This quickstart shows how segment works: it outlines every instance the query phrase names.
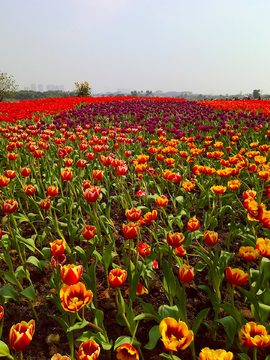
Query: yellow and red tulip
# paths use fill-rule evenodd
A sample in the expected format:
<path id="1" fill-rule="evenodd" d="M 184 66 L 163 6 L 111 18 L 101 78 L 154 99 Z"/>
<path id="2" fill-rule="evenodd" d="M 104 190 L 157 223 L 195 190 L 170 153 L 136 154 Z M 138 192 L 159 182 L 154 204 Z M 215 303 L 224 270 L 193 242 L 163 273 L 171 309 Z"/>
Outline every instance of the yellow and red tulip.
<path id="1" fill-rule="evenodd" d="M 58 193 L 58 187 L 53 186 L 49 186 L 47 189 L 47 196 L 51 197 L 55 197 Z"/>
<path id="2" fill-rule="evenodd" d="M 62 267 L 61 268 L 61 277 L 63 281 L 66 285 L 73 285 L 77 283 L 81 280 L 82 275 L 82 271 L 83 269 L 81 265 L 77 265 L 71 264 L 69 265 L 65 265 Z"/>
<path id="3" fill-rule="evenodd" d="M 153 212 L 149 212 L 145 214 L 143 219 L 145 224 L 151 224 L 157 217 L 157 211 L 155 210 L 151 211 Z"/>
<path id="4" fill-rule="evenodd" d="M 263 348 L 270 346 L 270 335 L 268 335 L 266 328 L 262 325 L 257 324 L 254 322 L 249 322 L 243 326 L 238 334 L 240 342 L 240 345 L 243 347 L 252 348 L 256 347 Z"/>
<path id="5" fill-rule="evenodd" d="M 50 243 L 51 247 L 51 250 L 52 256 L 58 257 L 64 253 L 65 252 L 66 244 L 64 240 L 58 239 L 60 240 L 56 240 L 52 243 Z"/>
<path id="6" fill-rule="evenodd" d="M 54 354 L 51 359 L 52 360 L 71 360 L 70 358 L 66 356 L 62 356 L 61 354 L 57 353 L 58 354 Z"/>
<path id="7" fill-rule="evenodd" d="M 4 176 L 0 176 L 0 187 L 5 187 L 9 184 L 10 180 L 10 178 Z"/>
<path id="8" fill-rule="evenodd" d="M 35 329 L 35 322 L 34 320 L 30 320 L 27 324 L 24 320 L 22 322 L 12 326 L 10 330 L 9 337 L 9 344 L 11 348 L 17 351 L 22 351 L 27 348 L 33 337 Z"/>
<path id="9" fill-rule="evenodd" d="M 175 256 L 183 258 L 181 257 L 184 257 L 186 254 L 186 250 L 182 247 L 181 246 L 176 248 L 175 249 Z"/>
<path id="10" fill-rule="evenodd" d="M 261 252 L 257 249 L 255 249 L 251 246 L 245 246 L 247 247 L 241 246 L 239 250 L 239 254 L 242 258 L 243 259 L 247 262 L 253 261 L 255 260 L 259 257 L 260 253 Z"/>
<path id="11" fill-rule="evenodd" d="M 242 286 L 248 278 L 249 277 L 248 274 L 243 271 L 243 270 L 236 268 L 233 269 L 229 267 L 227 267 L 226 270 L 226 276 L 229 283 L 233 286 Z"/>
<path id="12" fill-rule="evenodd" d="M 185 349 L 190 345 L 194 338 L 193 330 L 188 330 L 188 327 L 185 322 L 175 320 L 174 318 L 169 317 L 162 320 L 159 326 L 159 330 L 161 334 L 163 343 L 166 350 L 171 351 L 176 351 Z"/>
<path id="13" fill-rule="evenodd" d="M 119 268 L 114 268 L 116 269 L 111 270 L 108 277 L 109 281 L 112 286 L 116 288 L 119 287 L 123 284 L 127 277 L 127 271 Z"/>
<path id="14" fill-rule="evenodd" d="M 83 342 L 80 346 L 78 352 L 78 360 L 95 360 L 99 357 L 100 351 L 100 347 L 94 340 L 90 339 Z"/>
<path id="15" fill-rule="evenodd" d="M 185 236 L 181 233 L 174 233 L 168 232 L 167 235 L 167 243 L 171 246 L 175 248 L 177 248 L 181 246 L 185 240 Z"/>
<path id="16" fill-rule="evenodd" d="M 5 170 L 5 176 L 9 178 L 10 179 L 14 179 L 16 175 L 16 171 L 14 170 Z"/>
<path id="17" fill-rule="evenodd" d="M 18 208 L 18 204 L 15 200 L 11 199 L 7 200 L 5 200 L 2 205 L 2 209 L 5 214 L 10 214 L 14 213 L 17 209 Z"/>
<path id="18" fill-rule="evenodd" d="M 193 279 L 195 275 L 195 271 L 193 267 L 189 265 L 183 264 L 185 265 L 180 266 L 178 271 L 178 275 L 179 281 L 185 283 L 185 284 L 190 283 Z"/>
<path id="19" fill-rule="evenodd" d="M 207 230 L 206 232 L 205 230 L 204 237 L 205 243 L 209 246 L 213 246 L 217 243 L 218 239 L 218 233 L 216 232 Z"/>
<path id="20" fill-rule="evenodd" d="M 33 195 L 36 189 L 34 186 L 30 185 L 26 185 L 23 190 L 24 190 L 25 194 L 28 196 L 29 196 Z"/>
<path id="21" fill-rule="evenodd" d="M 156 199 L 156 203 L 158 207 L 163 207 L 167 205 L 168 201 L 167 197 L 164 195 L 160 196 L 162 197 L 157 197 Z"/>
<path id="22" fill-rule="evenodd" d="M 226 351 L 222 349 L 213 350 L 207 347 L 202 349 L 199 355 L 199 360 L 232 360 L 233 358 L 233 353 L 229 351 L 229 352 Z"/>
<path id="23" fill-rule="evenodd" d="M 125 213 L 127 218 L 131 221 L 134 222 L 138 221 L 141 217 L 142 216 L 142 212 L 141 209 L 139 209 L 133 208 L 129 210 L 127 209 Z"/>
<path id="24" fill-rule="evenodd" d="M 188 221 L 187 226 L 189 231 L 192 232 L 193 232 L 199 229 L 200 224 L 198 220 L 196 218 L 192 218 Z"/>
<path id="25" fill-rule="evenodd" d="M 139 227 L 137 223 L 133 223 L 131 222 L 127 224 L 128 225 L 122 224 L 122 230 L 125 238 L 129 239 L 133 239 L 137 236 L 139 229 Z"/>
<path id="26" fill-rule="evenodd" d="M 61 303 L 64 310 L 66 311 L 76 313 L 74 312 L 78 311 L 91 302 L 93 295 L 92 291 L 90 290 L 86 290 L 86 288 L 84 284 L 80 282 L 78 282 L 78 283 L 74 285 L 70 285 L 62 287 L 60 291 L 60 296 L 62 303 Z"/>
<path id="27" fill-rule="evenodd" d="M 61 177 L 63 181 L 68 181 L 72 179 L 72 173 L 70 168 L 66 167 L 60 174 L 61 174 Z"/>
<path id="28" fill-rule="evenodd" d="M 136 290 L 136 295 L 139 296 L 144 294 L 148 294 L 148 292 L 147 288 L 146 288 L 140 283 L 139 282 Z M 125 293 L 128 294 L 129 294 L 130 288 L 129 284 L 128 287 L 126 289 Z"/>
<path id="29" fill-rule="evenodd" d="M 256 250 L 257 248 L 260 252 L 261 256 L 270 258 L 270 239 L 266 238 L 258 238 L 256 244 Z"/>
<path id="30" fill-rule="evenodd" d="M 43 199 L 42 201 L 41 199 L 40 206 L 43 210 L 48 210 L 50 207 L 50 199 Z"/>
<path id="31" fill-rule="evenodd" d="M 146 257 L 146 256 L 150 255 L 151 251 L 151 249 L 149 245 L 145 243 L 139 242 L 138 249 L 139 253 L 142 257 L 144 260 Z"/>
<path id="32" fill-rule="evenodd" d="M 225 192 L 227 189 L 227 187 L 219 185 L 215 185 L 211 187 L 212 191 L 217 194 L 221 194 L 225 193 Z"/>
<path id="33" fill-rule="evenodd" d="M 139 356 L 138 352 L 135 347 L 134 347 L 127 343 L 120 345 L 117 349 L 117 353 L 116 358 L 119 360 L 139 360 Z"/>
<path id="34" fill-rule="evenodd" d="M 87 240 L 90 240 L 96 235 L 97 231 L 95 226 L 87 225 L 85 225 L 82 231 L 82 233 L 83 237 Z"/>
<path id="35" fill-rule="evenodd" d="M 103 178 L 103 174 L 104 175 L 102 170 L 93 170 L 93 178 L 97 181 L 101 180 Z"/>
<path id="36" fill-rule="evenodd" d="M 101 189 L 98 187 L 96 186 L 92 186 L 88 188 L 83 192 L 83 194 L 85 198 L 88 203 L 94 203 L 98 198 L 101 192 Z"/>

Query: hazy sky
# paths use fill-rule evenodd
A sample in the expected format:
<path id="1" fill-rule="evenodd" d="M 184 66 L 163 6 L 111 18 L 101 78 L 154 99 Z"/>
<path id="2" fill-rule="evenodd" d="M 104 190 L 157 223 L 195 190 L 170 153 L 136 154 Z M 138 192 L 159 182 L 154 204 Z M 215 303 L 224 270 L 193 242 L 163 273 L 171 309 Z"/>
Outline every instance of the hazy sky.
<path id="1" fill-rule="evenodd" d="M 263 89 L 263 94 L 270 93 L 270 0 L 104 0 L 0 0 L 0 72 L 11 73 L 21 89 L 32 84 L 43 84 L 45 91 L 48 84 L 64 85 L 65 90 L 74 90 L 74 81 L 88 81 L 94 92 L 116 91 L 119 87 L 134 90 L 191 91 L 195 93 L 214 94 L 227 94 L 250 93 L 255 89 Z"/>

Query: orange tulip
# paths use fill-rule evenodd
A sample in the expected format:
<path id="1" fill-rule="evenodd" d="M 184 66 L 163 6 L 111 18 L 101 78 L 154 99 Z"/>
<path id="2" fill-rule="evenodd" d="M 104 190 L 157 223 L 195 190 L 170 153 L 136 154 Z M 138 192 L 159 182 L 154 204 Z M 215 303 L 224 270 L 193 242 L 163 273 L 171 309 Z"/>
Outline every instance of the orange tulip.
<path id="1" fill-rule="evenodd" d="M 270 335 L 267 334 L 266 328 L 262 325 L 257 324 L 254 322 L 249 322 L 243 326 L 238 334 L 241 346 L 244 347 L 252 348 L 256 347 L 263 348 L 270 346 Z"/>
<path id="2" fill-rule="evenodd" d="M 54 354 L 51 359 L 52 360 L 71 360 L 70 358 L 66 356 L 62 356 L 61 354 L 57 353 L 58 354 Z"/>
<path id="3" fill-rule="evenodd" d="M 159 326 L 159 330 L 161 334 L 163 343 L 166 350 L 170 351 L 174 351 L 183 350 L 187 348 L 194 339 L 194 335 L 192 330 L 188 330 L 187 324 L 179 320 L 178 322 L 174 318 L 168 317 L 162 320 Z"/>
<path id="4" fill-rule="evenodd" d="M 11 348 L 17 351 L 22 351 L 27 348 L 33 337 L 35 329 L 35 322 L 34 320 L 30 320 L 27 324 L 24 320 L 22 322 L 12 326 L 10 330 L 9 337 L 9 343 Z"/>
<path id="5" fill-rule="evenodd" d="M 223 194 L 226 190 L 227 188 L 224 186 L 212 186 L 211 188 L 214 193 L 219 194 Z"/>
<path id="6" fill-rule="evenodd" d="M 187 181 L 182 183 L 182 188 L 183 186 L 184 190 L 188 192 L 194 189 L 195 185 L 195 184 L 190 181 Z"/>
<path id="7" fill-rule="evenodd" d="M 134 347 L 127 343 L 120 345 L 117 349 L 117 354 L 116 356 L 118 360 L 139 360 L 139 356 L 138 352 L 135 347 Z"/>
<path id="8" fill-rule="evenodd" d="M 130 222 L 130 223 L 126 224 L 128 225 L 122 224 L 122 228 L 124 236 L 128 239 L 133 239 L 137 236 L 139 229 L 138 224 Z"/>
<path id="9" fill-rule="evenodd" d="M 168 234 L 167 232 L 167 243 L 171 246 L 175 248 L 177 248 L 181 246 L 185 240 L 185 236 L 181 233 L 173 233 L 169 232 Z"/>
<path id="10" fill-rule="evenodd" d="M 231 269 L 233 268 L 227 267 L 226 270 L 226 276 L 229 283 L 233 286 L 242 286 L 248 278 L 249 277 L 248 274 L 241 270 L 237 268 Z"/>
<path id="11" fill-rule="evenodd" d="M 127 277 L 127 271 L 125 270 L 121 270 L 120 268 L 116 268 L 112 270 L 111 270 L 108 277 L 109 281 L 112 286 L 116 288 L 121 286 L 123 284 Z"/>
<path id="12" fill-rule="evenodd" d="M 90 290 L 86 290 L 86 288 L 84 284 L 80 282 L 76 283 L 78 284 L 72 285 L 68 285 L 61 288 L 60 292 L 60 296 L 62 303 L 61 303 L 64 310 L 70 312 L 74 313 L 90 303 L 92 299 L 93 295 L 92 291 Z"/>
<path id="13" fill-rule="evenodd" d="M 155 210 L 151 211 L 153 212 L 149 212 L 145 214 L 143 219 L 145 224 L 151 224 L 157 217 L 157 211 Z"/>
<path id="14" fill-rule="evenodd" d="M 100 351 L 100 347 L 94 340 L 90 339 L 83 342 L 80 346 L 78 352 L 78 360 L 95 360 L 99 357 Z"/>
<path id="15" fill-rule="evenodd" d="M 195 271 L 193 267 L 189 265 L 183 264 L 185 265 L 180 266 L 179 268 L 178 275 L 179 281 L 185 283 L 185 284 L 190 283 L 193 279 L 195 275 Z"/>
<path id="16" fill-rule="evenodd" d="M 254 199 L 256 198 L 257 192 L 253 190 L 246 190 L 243 194 L 243 198 L 246 199 L 250 197 L 252 197 Z"/>
<path id="17" fill-rule="evenodd" d="M 233 353 L 229 351 L 229 352 L 226 351 L 222 349 L 213 350 L 207 347 L 202 349 L 199 355 L 199 360 L 232 360 L 233 358 Z"/>
<path id="18" fill-rule="evenodd" d="M 82 271 L 83 269 L 81 265 L 75 266 L 77 265 L 71 264 L 69 265 L 65 265 L 62 267 L 61 268 L 61 277 L 63 281 L 66 285 L 73 285 L 77 283 L 81 280 L 82 275 Z"/>
<path id="19" fill-rule="evenodd" d="M 232 180 L 227 183 L 229 189 L 232 190 L 236 190 L 241 187 L 241 182 L 238 180 Z"/>

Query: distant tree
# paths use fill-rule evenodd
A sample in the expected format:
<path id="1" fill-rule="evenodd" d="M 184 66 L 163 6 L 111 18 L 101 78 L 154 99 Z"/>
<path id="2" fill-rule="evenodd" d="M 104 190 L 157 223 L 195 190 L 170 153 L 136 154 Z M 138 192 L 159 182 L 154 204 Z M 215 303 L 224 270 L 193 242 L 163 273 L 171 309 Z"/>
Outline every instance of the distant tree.
<path id="1" fill-rule="evenodd" d="M 79 97 L 83 97 L 92 96 L 91 93 L 91 89 L 88 82 L 84 81 L 86 82 L 82 83 L 74 82 L 74 83 L 76 87 L 76 95 Z"/>
<path id="2" fill-rule="evenodd" d="M 8 95 L 13 93 L 18 89 L 18 85 L 15 84 L 15 80 L 13 80 L 13 76 L 6 73 L 4 73 L 0 72 L 0 102 L 2 102 L 4 98 Z"/>
<path id="3" fill-rule="evenodd" d="M 152 96 L 153 95 L 152 91 L 146 90 L 146 94 L 147 98 L 148 96 Z"/>
<path id="4" fill-rule="evenodd" d="M 260 89 L 256 89 L 254 90 L 253 91 L 253 97 L 254 99 L 258 99 L 260 96 Z"/>
<path id="5" fill-rule="evenodd" d="M 138 93 L 135 89 L 134 91 L 131 91 L 131 96 L 134 97 L 138 97 Z"/>

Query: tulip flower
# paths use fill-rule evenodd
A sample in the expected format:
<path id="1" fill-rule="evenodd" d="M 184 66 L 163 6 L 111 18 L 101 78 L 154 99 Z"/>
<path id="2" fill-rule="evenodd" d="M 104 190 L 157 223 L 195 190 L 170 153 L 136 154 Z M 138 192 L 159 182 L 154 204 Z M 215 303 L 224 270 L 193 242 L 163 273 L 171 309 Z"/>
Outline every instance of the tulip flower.
<path id="1" fill-rule="evenodd" d="M 226 351 L 222 349 L 214 350 L 211 349 L 207 347 L 202 349 L 199 355 L 199 360 L 232 360 L 233 358 L 233 353 L 229 351 L 229 352 Z"/>
<path id="2" fill-rule="evenodd" d="M 72 173 L 70 168 L 67 167 L 64 169 L 65 170 L 60 173 L 63 181 L 68 181 L 72 179 Z"/>
<path id="3" fill-rule="evenodd" d="M 33 195 L 36 189 L 35 187 L 31 185 L 28 185 L 23 188 L 25 189 L 23 189 L 26 195 L 29 196 Z"/>
<path id="4" fill-rule="evenodd" d="M 268 238 L 262 239 L 264 238 L 258 238 L 256 244 L 256 250 L 257 248 L 260 252 L 261 256 L 270 258 L 270 240 Z"/>
<path id="5" fill-rule="evenodd" d="M 14 179 L 16 175 L 16 171 L 12 170 L 5 170 L 5 176 L 10 179 Z"/>
<path id="6" fill-rule="evenodd" d="M 119 176 L 123 176 L 127 174 L 128 171 L 128 167 L 124 165 L 125 166 L 118 166 L 117 168 L 117 172 Z"/>
<path id="7" fill-rule="evenodd" d="M 11 199 L 9 200 L 5 200 L 2 205 L 2 211 L 6 214 L 10 214 L 14 213 L 17 209 L 18 208 L 18 204 L 15 200 Z"/>
<path id="8" fill-rule="evenodd" d="M 81 265 L 75 266 L 77 265 L 71 264 L 69 265 L 65 265 L 62 267 L 61 268 L 61 277 L 63 281 L 66 285 L 73 285 L 77 283 L 81 280 L 82 275 L 82 271 L 83 269 Z"/>
<path id="9" fill-rule="evenodd" d="M 124 343 L 117 348 L 117 353 L 116 358 L 119 360 L 139 360 L 139 356 L 138 352 L 135 347 L 134 347 L 127 343 Z"/>
<path id="10" fill-rule="evenodd" d="M 146 192 L 142 190 L 138 190 L 140 191 L 137 191 L 136 196 L 139 197 L 146 196 Z"/>
<path id="11" fill-rule="evenodd" d="M 139 228 L 138 224 L 130 222 L 130 223 L 126 224 L 128 225 L 122 224 L 122 230 L 125 238 L 129 239 L 133 239 L 137 236 L 139 229 Z"/>
<path id="12" fill-rule="evenodd" d="M 84 227 L 82 233 L 83 237 L 87 240 L 90 240 L 96 235 L 97 231 L 95 227 L 96 226 L 87 225 L 85 226 Z"/>
<path id="13" fill-rule="evenodd" d="M 139 242 L 138 249 L 139 253 L 142 257 L 144 260 L 146 257 L 146 256 L 150 255 L 151 251 L 151 249 L 149 245 L 145 243 Z"/>
<path id="14" fill-rule="evenodd" d="M 102 179 L 104 174 L 103 175 L 103 171 L 101 170 L 93 170 L 93 178 L 98 181 Z"/>
<path id="15" fill-rule="evenodd" d="M 2 321 L 4 314 L 4 309 L 0 304 L 0 323 Z"/>
<path id="16" fill-rule="evenodd" d="M 187 226 L 189 231 L 192 232 L 193 232 L 199 229 L 200 224 L 198 220 L 196 218 L 192 218 L 188 221 Z"/>
<path id="17" fill-rule="evenodd" d="M 39 150 L 35 150 L 34 153 L 34 157 L 37 158 L 41 158 L 43 155 L 43 151 Z"/>
<path id="18" fill-rule="evenodd" d="M 0 187 L 3 188 L 1 187 L 6 187 L 9 183 L 10 182 L 10 178 L 2 176 L 0 176 Z"/>
<path id="19" fill-rule="evenodd" d="M 99 357 L 100 351 L 100 347 L 94 340 L 90 339 L 83 342 L 80 346 L 78 352 L 78 360 L 95 360 Z"/>
<path id="20" fill-rule="evenodd" d="M 64 310 L 70 312 L 74 313 L 90 303 L 92 299 L 93 295 L 92 291 L 90 290 L 86 290 L 86 288 L 84 284 L 80 282 L 78 282 L 78 283 L 74 285 L 70 285 L 62 287 L 60 291 L 60 297 L 62 302 L 61 304 Z"/>
<path id="21" fill-rule="evenodd" d="M 87 161 L 83 159 L 79 159 L 77 163 L 77 165 L 79 168 L 83 168 L 87 165 Z"/>
<path id="22" fill-rule="evenodd" d="M 188 330 L 186 323 L 179 320 L 178 322 L 174 318 L 168 317 L 162 320 L 159 326 L 159 330 L 161 334 L 163 343 L 166 350 L 171 351 L 176 351 L 185 349 L 190 345 L 194 338 L 193 330 Z"/>
<path id="23" fill-rule="evenodd" d="M 35 329 L 35 322 L 34 320 L 30 320 L 27 324 L 24 320 L 22 322 L 12 326 L 10 330 L 9 337 L 9 344 L 11 348 L 17 351 L 22 351 L 27 348 L 32 339 Z"/>
<path id="24" fill-rule="evenodd" d="M 83 194 L 85 198 L 88 203 L 94 203 L 98 198 L 101 192 L 101 189 L 99 187 L 95 186 L 91 186 L 91 187 L 86 189 L 83 193 Z"/>
<path id="25" fill-rule="evenodd" d="M 139 282 L 136 290 L 136 295 L 139 296 L 144 294 L 148 294 L 148 290 L 140 283 Z M 127 294 L 129 294 L 130 288 L 129 284 L 125 292 Z"/>
<path id="26" fill-rule="evenodd" d="M 195 271 L 193 267 L 189 265 L 183 264 L 185 265 L 180 266 L 179 268 L 178 275 L 179 281 L 185 283 L 185 284 L 190 283 L 193 279 L 195 275 Z"/>
<path id="27" fill-rule="evenodd" d="M 167 232 L 167 243 L 171 246 L 175 248 L 176 248 L 182 245 L 185 240 L 185 236 L 181 233 L 173 233 L 169 232 L 168 234 Z"/>
<path id="28" fill-rule="evenodd" d="M 181 246 L 176 248 L 175 249 L 175 256 L 183 258 L 181 257 L 184 257 L 186 254 L 186 250 L 182 247 Z"/>
<path id="29" fill-rule="evenodd" d="M 50 197 L 55 197 L 58 193 L 58 187 L 53 186 L 49 186 L 47 189 L 47 195 Z"/>
<path id="30" fill-rule="evenodd" d="M 249 277 L 248 274 L 241 270 L 237 268 L 231 269 L 233 268 L 227 267 L 226 270 L 226 275 L 227 279 L 231 286 L 237 286 L 241 287 Z"/>
<path id="31" fill-rule="evenodd" d="M 65 251 L 66 246 L 65 241 L 60 239 L 61 240 L 56 240 L 52 243 L 50 243 L 51 247 L 51 252 L 53 256 L 58 257 L 64 253 Z"/>
<path id="32" fill-rule="evenodd" d="M 270 346 L 270 335 L 268 335 L 266 328 L 262 325 L 257 324 L 254 322 L 249 322 L 243 326 L 238 334 L 241 346 L 243 347 L 252 348 L 264 348 Z"/>
<path id="33" fill-rule="evenodd" d="M 8 160 L 13 161 L 15 161 L 17 159 L 18 155 L 18 154 L 13 153 L 9 153 L 7 156 Z"/>
<path id="34" fill-rule="evenodd" d="M 127 218 L 131 221 L 134 222 L 138 221 L 141 217 L 142 213 L 141 209 L 140 209 L 133 208 L 129 210 L 127 209 L 125 213 Z"/>
<path id="35" fill-rule="evenodd" d="M 83 188 L 84 190 L 91 187 L 92 185 L 90 180 L 84 180 L 82 186 L 83 184 Z"/>
<path id="36" fill-rule="evenodd" d="M 223 186 L 222 186 L 214 185 L 216 186 L 212 186 L 211 188 L 214 193 L 219 194 L 223 194 L 227 189 L 227 187 Z"/>
<path id="37" fill-rule="evenodd" d="M 218 233 L 216 232 L 207 230 L 206 232 L 205 230 L 204 237 L 205 243 L 209 246 L 213 246 L 217 243 L 218 239 Z"/>
<path id="38" fill-rule="evenodd" d="M 156 201 L 157 206 L 162 208 L 163 207 L 167 205 L 168 201 L 167 197 L 164 195 L 160 196 L 162 197 L 158 197 L 157 196 Z"/>
<path id="39" fill-rule="evenodd" d="M 21 176 L 24 177 L 28 177 L 30 175 L 31 171 L 29 168 L 22 168 L 21 171 Z"/>
<path id="40" fill-rule="evenodd" d="M 71 360 L 70 358 L 66 356 L 62 356 L 61 354 L 57 353 L 58 354 L 54 354 L 51 359 L 52 360 Z"/>
<path id="41" fill-rule="evenodd" d="M 253 261 L 255 260 L 259 257 L 260 253 L 261 252 L 257 249 L 255 249 L 251 246 L 245 246 L 247 247 L 241 246 L 239 250 L 239 254 L 242 258 L 243 259 L 247 262 Z"/>
<path id="42" fill-rule="evenodd" d="M 143 219 L 145 224 L 151 224 L 157 217 L 157 211 L 155 210 L 151 211 L 153 212 L 149 212 L 145 214 Z"/>
<path id="43" fill-rule="evenodd" d="M 65 161 L 65 166 L 67 167 L 71 167 L 73 164 L 73 159 L 69 158 L 66 158 Z"/>
<path id="44" fill-rule="evenodd" d="M 109 274 L 108 279 L 111 285 L 116 288 L 119 287 L 123 284 L 127 277 L 127 272 L 126 270 L 122 270 L 119 268 L 114 268 L 116 269 L 111 270 Z"/>
<path id="45" fill-rule="evenodd" d="M 60 254 L 60 255 L 56 257 L 57 256 L 52 256 L 51 260 L 51 264 L 55 270 L 58 267 L 59 268 L 65 264 L 66 260 L 66 256 L 64 254 Z"/>
<path id="46" fill-rule="evenodd" d="M 41 199 L 40 206 L 43 210 L 48 210 L 50 207 L 50 199 L 43 199 L 42 201 Z"/>
<path id="47" fill-rule="evenodd" d="M 241 182 L 238 180 L 232 180 L 227 183 L 229 189 L 232 190 L 236 190 L 241 187 Z"/>
<path id="48" fill-rule="evenodd" d="M 182 188 L 183 186 L 184 190 L 188 192 L 193 190 L 195 186 L 195 184 L 190 181 L 187 181 L 182 183 Z"/>

